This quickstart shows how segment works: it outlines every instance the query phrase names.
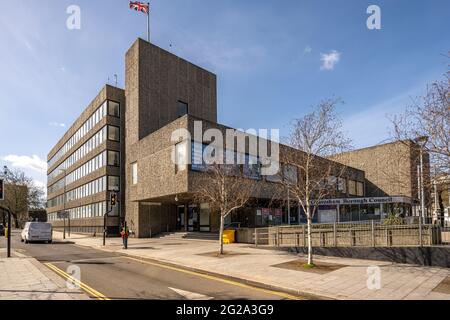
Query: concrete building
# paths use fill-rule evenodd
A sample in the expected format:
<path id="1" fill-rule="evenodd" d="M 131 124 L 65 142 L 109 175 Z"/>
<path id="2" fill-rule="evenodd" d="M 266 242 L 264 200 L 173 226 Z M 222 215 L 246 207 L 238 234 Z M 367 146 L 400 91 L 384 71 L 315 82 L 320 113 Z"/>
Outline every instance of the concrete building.
<path id="1" fill-rule="evenodd" d="M 49 220 L 58 228 L 63 224 L 57 213 L 65 210 L 70 213 L 71 229 L 76 232 L 101 232 L 103 224 L 103 216 L 108 209 L 108 200 L 112 192 L 118 192 L 119 206 L 106 218 L 110 233 L 116 233 L 121 222 L 126 221 L 131 230 L 139 237 L 150 237 L 166 231 L 187 231 L 216 232 L 219 226 L 218 214 L 211 211 L 207 203 L 195 203 L 193 195 L 204 171 L 204 165 L 195 161 L 204 146 L 204 132 L 210 128 L 222 133 L 231 128 L 217 124 L 217 79 L 215 75 L 197 66 L 145 41 L 138 39 L 125 54 L 125 90 L 107 86 L 102 90 L 48 155 L 48 206 Z M 302 213 L 294 203 L 288 216 L 285 204 L 271 205 L 273 194 L 279 188 L 279 184 L 269 176 L 263 176 L 249 164 L 249 159 L 259 157 L 247 148 L 244 155 L 246 163 L 239 168 L 242 178 L 256 179 L 265 191 L 254 195 L 251 204 L 247 208 L 237 211 L 228 219 L 227 223 L 237 222 L 243 226 L 261 226 L 275 224 L 302 222 Z M 340 182 L 336 180 L 335 199 L 365 199 L 367 190 L 365 172 L 359 168 L 327 159 L 321 160 L 346 170 Z M 340 221 L 340 212 L 336 204 L 324 203 L 315 221 L 319 222 Z M 194 137 L 184 140 L 173 140 L 173 133 L 182 130 L 192 133 L 201 122 L 200 139 Z M 173 160 L 173 156 L 187 158 L 191 164 L 184 166 L 177 165 Z M 301 152 L 285 146 L 280 146 L 280 152 Z M 238 150 L 228 150 L 236 155 Z"/>
<path id="2" fill-rule="evenodd" d="M 365 172 L 365 194 L 370 197 L 395 197 L 403 202 L 394 201 L 392 210 L 397 209 L 400 214 L 418 216 L 420 195 L 419 183 L 420 153 L 420 146 L 416 143 L 412 141 L 398 141 L 356 150 L 334 156 L 329 158 L 341 163 L 361 170 Z M 430 161 L 428 153 L 424 153 L 423 157 L 424 197 L 427 209 L 430 205 Z M 397 206 L 402 203 L 406 206 Z"/>
<path id="3" fill-rule="evenodd" d="M 109 86 L 105 86 L 84 111 L 81 115 L 48 154 L 47 209 L 49 221 L 53 221 L 55 227 L 60 227 L 63 223 L 58 217 L 58 212 L 70 212 L 70 228 L 75 232 L 103 232 L 103 216 L 108 209 L 109 191 L 118 191 L 119 199 L 123 199 L 122 185 L 124 172 L 123 162 L 124 136 L 123 132 L 125 111 L 125 94 L 123 90 Z M 117 233 L 119 229 L 121 207 L 115 207 L 107 222 L 110 232 Z"/>

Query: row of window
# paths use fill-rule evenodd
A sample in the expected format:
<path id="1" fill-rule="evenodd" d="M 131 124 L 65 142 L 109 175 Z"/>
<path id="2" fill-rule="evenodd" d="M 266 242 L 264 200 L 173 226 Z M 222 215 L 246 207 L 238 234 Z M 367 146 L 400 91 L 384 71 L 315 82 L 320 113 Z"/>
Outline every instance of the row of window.
<path id="1" fill-rule="evenodd" d="M 94 128 L 96 124 L 100 122 L 106 115 L 108 106 L 108 101 L 105 101 L 90 117 L 75 133 L 52 158 L 47 165 L 50 167 L 54 164 L 71 149 L 88 133 Z"/>
<path id="2" fill-rule="evenodd" d="M 61 189 L 64 188 L 65 184 L 64 178 L 62 179 L 61 179 L 57 182 L 51 186 L 47 188 L 47 194 L 52 194 Z"/>
<path id="3" fill-rule="evenodd" d="M 66 185 L 73 183 L 86 176 L 102 168 L 107 165 L 112 166 L 120 166 L 120 153 L 116 151 L 112 151 L 108 150 L 101 153 L 66 176 Z M 48 188 L 48 194 L 51 194 L 63 188 L 64 186 L 64 178 Z"/>
<path id="4" fill-rule="evenodd" d="M 113 126 L 105 126 L 100 130 L 90 139 L 72 154 L 62 163 L 54 170 L 48 175 L 48 181 L 51 181 L 61 173 L 61 170 L 65 170 L 70 167 L 100 145 L 107 139 L 113 141 L 120 141 L 120 128 Z"/>
<path id="5" fill-rule="evenodd" d="M 74 208 L 67 210 L 69 213 L 71 221 L 72 220 L 84 219 L 88 218 L 103 217 L 106 212 L 108 211 L 108 207 L 107 202 L 100 202 L 85 206 Z M 57 213 L 52 213 L 48 215 L 48 221 L 57 221 L 62 219 L 58 219 Z M 113 209 L 109 216 L 118 216 L 119 210 L 119 204 L 113 208 Z"/>
<path id="6" fill-rule="evenodd" d="M 90 182 L 84 185 L 70 191 L 66 193 L 66 202 L 68 202 L 76 200 L 93 195 L 98 193 L 103 192 L 106 190 L 106 176 L 105 176 Z"/>
<path id="7" fill-rule="evenodd" d="M 66 201 L 64 201 L 64 195 L 58 196 L 47 201 L 47 208 L 50 208 L 63 205 L 63 204 L 71 201 L 76 200 L 93 195 L 98 193 L 103 192 L 107 189 L 110 191 L 120 191 L 120 178 L 117 176 L 105 176 L 94 181 L 88 183 L 80 187 L 67 192 L 66 195 Z"/>
<path id="8" fill-rule="evenodd" d="M 232 165 L 228 166 L 230 175 L 242 175 L 247 178 L 256 179 L 261 179 L 261 163 L 258 157 L 230 150 L 225 150 L 224 157 L 227 163 L 231 162 L 241 164 L 240 166 Z M 198 142 L 193 141 L 191 144 L 191 169 L 195 171 L 205 171 L 208 169 L 208 165 L 205 161 L 204 154 L 209 153 L 208 146 Z M 177 171 L 181 171 L 187 168 L 186 162 L 187 158 L 187 142 L 182 142 L 176 146 L 176 149 Z"/>
<path id="9" fill-rule="evenodd" d="M 348 191 L 349 195 L 360 196 L 364 196 L 364 183 L 358 181 L 352 180 L 348 180 Z"/>
<path id="10" fill-rule="evenodd" d="M 58 206 L 62 206 L 64 203 L 64 195 L 61 195 L 47 201 L 47 208 L 57 207 Z"/>
<path id="11" fill-rule="evenodd" d="M 234 165 L 229 165 L 229 175 L 241 175 L 247 178 L 256 179 L 262 179 L 261 174 L 261 163 L 258 157 L 242 153 L 236 152 L 232 150 L 227 150 L 223 153 L 227 163 L 231 160 L 233 163 L 242 164 L 238 166 Z M 364 183 L 357 181 L 331 176 L 324 180 L 322 184 L 317 187 L 324 188 L 331 187 L 336 188 L 336 192 L 347 193 L 348 190 L 349 195 L 360 196 L 364 196 Z M 205 161 L 204 155 L 211 153 L 207 149 L 209 146 L 193 141 L 191 144 L 191 169 L 194 171 L 207 171 L 208 165 Z M 292 165 L 281 165 L 281 174 L 270 176 L 266 176 L 266 181 L 271 182 L 280 183 L 282 179 L 295 185 L 298 181 L 298 168 Z M 177 171 L 182 171 L 187 169 L 188 147 L 188 142 L 184 141 L 175 146 L 175 153 L 176 167 Z M 132 164 L 133 184 L 137 183 L 137 164 L 135 168 Z M 134 177 L 136 174 L 136 180 Z"/>
<path id="12" fill-rule="evenodd" d="M 106 166 L 106 151 L 101 153 L 95 157 L 69 174 L 67 175 L 66 180 L 67 185 L 71 184 L 80 179 L 105 166 Z"/>

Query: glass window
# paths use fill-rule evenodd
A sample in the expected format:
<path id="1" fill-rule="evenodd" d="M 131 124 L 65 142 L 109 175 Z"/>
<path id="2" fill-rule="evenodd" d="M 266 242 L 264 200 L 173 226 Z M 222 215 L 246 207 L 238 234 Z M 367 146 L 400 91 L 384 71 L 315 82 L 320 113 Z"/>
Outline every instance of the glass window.
<path id="1" fill-rule="evenodd" d="M 296 166 L 290 165 L 284 165 L 282 166 L 283 172 L 283 174 L 285 181 L 293 185 L 296 185 L 298 181 L 298 170 Z"/>
<path id="2" fill-rule="evenodd" d="M 117 176 L 108 176 L 108 191 L 118 191 L 120 190 L 119 185 L 119 177 Z"/>
<path id="3" fill-rule="evenodd" d="M 138 183 L 138 169 L 137 162 L 136 162 L 131 165 L 132 171 L 132 184 L 135 185 Z"/>
<path id="4" fill-rule="evenodd" d="M 207 168 L 206 167 L 203 160 L 203 154 L 205 147 L 206 146 L 201 143 L 197 142 L 193 142 L 191 145 L 191 166 L 192 170 L 197 171 L 203 171 Z"/>
<path id="5" fill-rule="evenodd" d="M 111 166 L 119 166 L 120 164 L 120 153 L 116 151 L 108 151 L 108 165 Z"/>
<path id="6" fill-rule="evenodd" d="M 110 116 L 119 117 L 120 117 L 120 107 L 119 103 L 111 101 L 108 101 L 108 113 Z"/>
<path id="7" fill-rule="evenodd" d="M 178 101 L 178 117 L 183 117 L 183 116 L 188 114 L 188 104 L 184 102 L 180 101 Z"/>
<path id="8" fill-rule="evenodd" d="M 364 183 L 360 182 L 357 182 L 357 196 L 359 196 L 363 197 L 364 195 Z"/>
<path id="9" fill-rule="evenodd" d="M 108 139 L 112 141 L 120 141 L 120 131 L 118 127 L 112 126 L 108 126 Z"/>
<path id="10" fill-rule="evenodd" d="M 246 155 L 245 158 L 245 163 L 243 173 L 244 171 L 244 176 L 249 178 L 258 179 L 260 178 L 260 165 L 257 157 L 256 156 Z"/>
<path id="11" fill-rule="evenodd" d="M 347 191 L 346 184 L 346 179 L 344 178 L 338 178 L 338 191 L 344 193 L 348 192 Z"/>
<path id="12" fill-rule="evenodd" d="M 182 141 L 184 142 L 178 143 L 175 147 L 175 160 L 176 168 L 177 172 L 187 170 L 188 158 L 187 152 L 188 154 L 187 146 L 188 148 L 187 141 Z"/>
<path id="13" fill-rule="evenodd" d="M 357 192 L 356 187 L 356 181 L 352 180 L 348 180 L 348 191 L 349 195 L 357 195 L 356 190 Z"/>

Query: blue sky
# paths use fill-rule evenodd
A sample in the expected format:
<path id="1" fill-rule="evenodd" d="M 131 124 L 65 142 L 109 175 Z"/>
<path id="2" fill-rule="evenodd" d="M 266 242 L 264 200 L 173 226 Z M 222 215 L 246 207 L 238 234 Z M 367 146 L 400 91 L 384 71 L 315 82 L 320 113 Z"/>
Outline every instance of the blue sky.
<path id="1" fill-rule="evenodd" d="M 153 0 L 151 12 L 152 42 L 157 45 L 216 73 L 218 77 L 219 122 L 238 128 L 278 128 L 286 136 L 290 121 L 305 114 L 312 104 L 331 96 L 341 97 L 345 102 L 338 110 L 344 121 L 344 128 L 357 148 L 379 143 L 388 137 L 389 122 L 385 115 L 401 112 L 414 96 L 422 93 L 428 83 L 441 78 L 449 60 L 442 55 L 450 51 L 450 0 L 388 0 L 342 0 L 338 1 L 312 0 L 169 0 Z M 146 37 L 146 17 L 128 9 L 128 0 L 16 0 L 13 5 L 6 1 L 0 1 L 0 120 L 1 126 L 0 165 L 19 166 L 41 184 L 46 183 L 45 164 L 47 153 L 102 87 L 117 73 L 120 86 L 124 87 L 124 54 L 137 37 Z M 370 30 L 366 27 L 367 7 L 372 4 L 379 5 L 382 15 L 382 30 Z M 67 8 L 70 4 L 81 7 L 81 30 L 66 29 Z"/>

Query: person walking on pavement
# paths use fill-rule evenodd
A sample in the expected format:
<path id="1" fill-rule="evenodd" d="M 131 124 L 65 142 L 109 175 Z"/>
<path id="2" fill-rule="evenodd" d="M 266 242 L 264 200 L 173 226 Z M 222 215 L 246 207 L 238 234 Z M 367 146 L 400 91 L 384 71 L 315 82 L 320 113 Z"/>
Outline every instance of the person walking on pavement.
<path id="1" fill-rule="evenodd" d="M 125 222 L 123 225 L 121 233 L 122 238 L 123 242 L 123 249 L 127 250 L 128 246 L 129 230 Z"/>

